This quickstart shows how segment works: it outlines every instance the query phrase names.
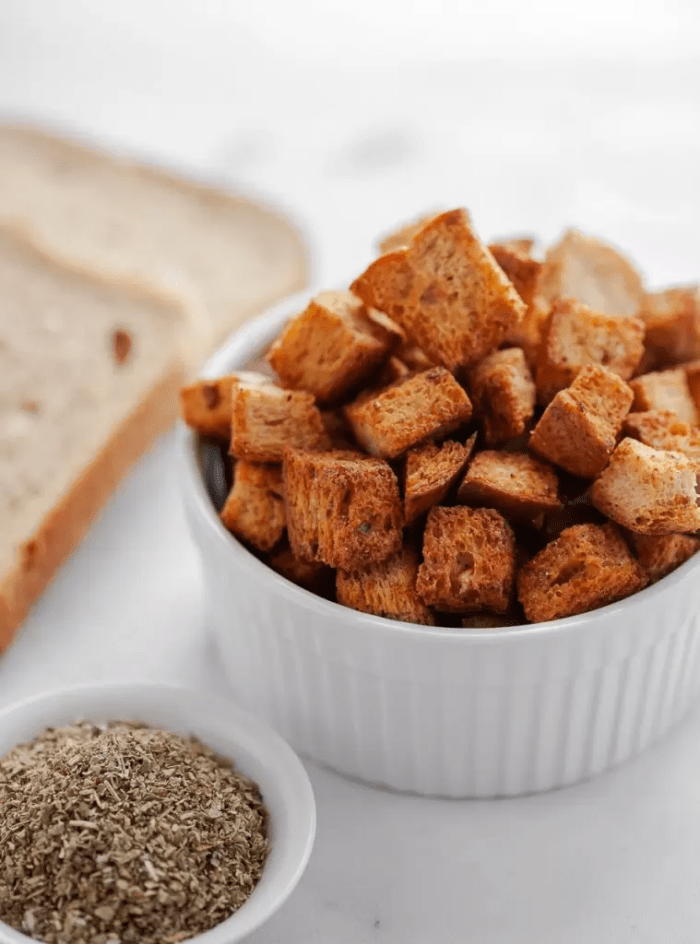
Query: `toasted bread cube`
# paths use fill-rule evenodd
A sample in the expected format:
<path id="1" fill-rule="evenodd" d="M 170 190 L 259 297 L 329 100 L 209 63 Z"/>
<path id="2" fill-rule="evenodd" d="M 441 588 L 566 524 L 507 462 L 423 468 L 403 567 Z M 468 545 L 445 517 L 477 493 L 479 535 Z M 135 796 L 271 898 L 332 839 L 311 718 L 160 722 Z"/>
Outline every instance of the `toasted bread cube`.
<path id="1" fill-rule="evenodd" d="M 380 252 L 384 254 L 408 247 L 417 233 L 429 222 L 437 216 L 437 212 L 432 212 L 403 225 L 383 238 L 378 245 Z"/>
<path id="2" fill-rule="evenodd" d="M 626 381 L 631 377 L 644 352 L 644 324 L 640 319 L 632 317 L 614 317 L 596 312 L 571 299 L 559 299 L 554 304 L 543 330 L 543 339 L 538 359 L 536 382 L 540 402 L 545 406 L 559 391 L 571 385 L 582 366 L 595 364 L 605 366 Z"/>
<path id="3" fill-rule="evenodd" d="M 436 217 L 416 233 L 409 247 L 380 256 L 353 284 L 352 289 L 366 304 L 385 312 L 402 326 L 411 340 L 437 362 L 452 370 L 475 363 L 500 344 L 509 328 L 521 320 L 526 307 L 509 280 L 486 247 L 476 238 L 465 210 L 455 210 Z"/>
<path id="4" fill-rule="evenodd" d="M 314 298 L 303 312 L 291 320 L 269 350 L 267 359 L 288 389 L 310 391 L 322 404 L 338 401 L 360 387 L 388 356 L 392 347 L 402 336 L 400 330 L 384 314 L 370 310 L 355 296 L 348 292 L 323 292 Z"/>
<path id="5" fill-rule="evenodd" d="M 593 478 L 604 469 L 615 447 L 618 434 L 632 403 L 633 394 L 629 386 L 609 369 L 597 366 L 589 366 L 581 369 L 571 386 L 557 394 L 546 409 L 532 432 L 529 445 L 533 451 L 574 475 L 584 478 Z"/>
<path id="6" fill-rule="evenodd" d="M 448 612 L 470 613 L 485 610 L 503 614 L 507 611 L 512 598 L 515 568 L 515 541 L 512 529 L 501 515 L 493 509 L 452 508 L 436 507 L 429 512 L 424 535 L 423 554 L 424 560 L 418 571 L 417 591 L 426 604 Z"/>
<path id="7" fill-rule="evenodd" d="M 329 442 L 320 413 L 311 394 L 299 391 L 284 390 L 271 384 L 255 386 L 236 381 L 232 387 L 231 453 L 235 458 L 264 463 L 279 463 L 283 460 L 284 449 L 287 444 L 310 449 L 323 449 L 328 447 Z"/>
<path id="8" fill-rule="evenodd" d="M 647 581 L 645 572 L 632 556 L 628 547 L 615 525 L 582 524 L 565 529 L 558 538 L 550 543 L 519 571 L 517 582 L 519 599 L 530 622 L 542 622 L 583 613 L 614 602 L 632 594 L 643 588 Z"/>
<path id="9" fill-rule="evenodd" d="M 529 307 L 522 321 L 510 329 L 506 334 L 504 341 L 506 345 L 522 349 L 531 371 L 536 371 L 544 329 L 550 313 L 551 305 L 540 297 L 536 297 L 531 307 Z"/>
<path id="10" fill-rule="evenodd" d="M 695 286 L 673 288 L 645 295 L 640 313 L 646 325 L 645 347 L 653 355 L 655 366 L 665 367 L 700 357 L 700 287 Z"/>
<path id="11" fill-rule="evenodd" d="M 443 500 L 454 483 L 462 472 L 472 453 L 476 442 L 476 433 L 469 438 L 465 445 L 452 441 L 446 441 L 440 447 L 433 443 L 428 443 L 409 451 L 406 458 L 406 468 L 404 514 L 406 524 L 410 523 Z"/>
<path id="12" fill-rule="evenodd" d="M 232 405 L 232 390 L 234 383 L 241 381 L 253 386 L 270 384 L 269 378 L 253 372 L 239 372 L 239 373 L 209 380 L 199 380 L 181 389 L 180 393 L 182 417 L 187 424 L 202 435 L 229 440 L 231 435 Z"/>
<path id="13" fill-rule="evenodd" d="M 637 412 L 656 410 L 668 410 L 674 413 L 678 419 L 692 426 L 700 425 L 698 410 L 691 394 L 686 369 L 677 368 L 658 372 L 651 372 L 635 378 L 629 382 L 634 394 L 633 410 Z"/>
<path id="14" fill-rule="evenodd" d="M 395 350 L 395 356 L 407 367 L 409 371 L 414 373 L 421 372 L 437 365 L 434 360 L 431 360 L 419 347 L 407 341 L 398 345 Z"/>
<path id="15" fill-rule="evenodd" d="M 403 517 L 397 478 L 389 465 L 382 460 L 368 458 L 350 451 L 311 452 L 289 447 L 285 451 L 283 470 L 285 503 L 289 541 L 294 555 L 303 560 L 320 562 L 351 572 L 382 562 L 401 548 Z"/>
<path id="16" fill-rule="evenodd" d="M 490 244 L 488 248 L 496 261 L 513 285 L 528 309 L 532 308 L 538 291 L 538 284 L 542 267 L 542 263 L 534 259 L 531 254 L 532 241 L 524 240 Z M 529 248 L 523 247 L 529 243 Z"/>
<path id="17" fill-rule="evenodd" d="M 283 542 L 280 546 L 272 551 L 269 557 L 269 564 L 272 569 L 293 583 L 311 592 L 324 596 L 329 596 L 334 589 L 335 577 L 334 571 L 326 565 L 321 563 L 304 561 L 295 556 L 287 542 Z"/>
<path id="18" fill-rule="evenodd" d="M 636 316 L 639 312 L 643 297 L 643 285 L 640 275 L 627 259 L 612 247 L 592 237 L 586 236 L 575 230 L 568 230 L 559 242 L 547 251 L 540 281 L 539 292 L 551 303 L 557 298 L 570 297 L 598 313 L 616 316 Z"/>
<path id="19" fill-rule="evenodd" d="M 673 571 L 700 550 L 700 539 L 691 536 L 680 534 L 656 535 L 645 535 L 628 532 L 628 539 L 636 558 L 647 574 L 650 582 L 655 582 Z"/>
<path id="20" fill-rule="evenodd" d="M 558 477 L 552 468 L 524 453 L 485 450 L 475 455 L 458 490 L 457 498 L 460 503 L 476 506 L 495 508 L 508 519 L 523 522 L 531 522 L 541 514 L 555 511 L 562 506 L 558 496 Z"/>
<path id="21" fill-rule="evenodd" d="M 359 611 L 401 621 L 435 626 L 435 618 L 416 592 L 416 580 L 420 558 L 414 548 L 405 545 L 399 553 L 368 569 L 349 573 L 339 570 L 336 576 L 336 592 L 337 602 Z"/>
<path id="22" fill-rule="evenodd" d="M 280 466 L 256 464 L 241 459 L 235 466 L 233 487 L 221 512 L 221 520 L 229 531 L 261 550 L 268 551 L 277 544 L 282 537 L 285 529 L 282 471 Z"/>
<path id="23" fill-rule="evenodd" d="M 624 433 L 655 449 L 678 452 L 688 456 L 695 464 L 700 475 L 700 430 L 692 427 L 678 419 L 675 413 L 668 410 L 653 410 L 648 412 L 629 413 L 623 424 Z"/>
<path id="24" fill-rule="evenodd" d="M 616 448 L 606 469 L 593 485 L 592 498 L 596 507 L 614 521 L 631 531 L 644 534 L 662 534 L 691 532 L 700 528 L 700 511 L 696 489 L 697 471 L 695 464 L 687 457 L 679 453 L 659 451 L 630 438 L 624 438 Z"/>
<path id="25" fill-rule="evenodd" d="M 525 430 L 534 413 L 536 398 L 536 388 L 523 351 L 519 347 L 494 351 L 481 361 L 468 374 L 468 387 L 476 414 L 483 428 L 485 442 L 490 445 L 504 442 L 519 437 Z"/>
<path id="26" fill-rule="evenodd" d="M 396 458 L 410 448 L 432 438 L 442 438 L 470 420 L 472 412 L 471 400 L 447 369 L 436 367 L 403 380 L 378 393 L 366 392 L 345 408 L 345 414 L 359 443 L 371 454 L 385 458 Z"/>

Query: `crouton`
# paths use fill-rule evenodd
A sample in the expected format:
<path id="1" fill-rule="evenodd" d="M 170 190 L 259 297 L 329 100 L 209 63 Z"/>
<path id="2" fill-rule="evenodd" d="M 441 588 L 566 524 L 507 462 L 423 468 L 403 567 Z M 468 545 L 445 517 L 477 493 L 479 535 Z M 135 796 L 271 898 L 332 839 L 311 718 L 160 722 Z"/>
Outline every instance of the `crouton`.
<path id="1" fill-rule="evenodd" d="M 640 319 L 632 317 L 614 317 L 596 312 L 569 298 L 556 300 L 544 327 L 536 374 L 536 382 L 539 400 L 544 406 L 561 390 L 569 386 L 583 366 L 597 364 L 608 368 L 625 380 L 631 377 L 643 354 L 644 324 Z"/>
<path id="2" fill-rule="evenodd" d="M 492 243 L 487 247 L 498 264 L 511 282 L 528 309 L 532 308 L 538 289 L 538 285 L 542 264 L 531 256 L 530 252 L 531 246 L 527 249 L 522 247 L 529 241 L 513 241 L 504 243 Z"/>
<path id="3" fill-rule="evenodd" d="M 417 233 L 429 222 L 437 216 L 437 212 L 434 212 L 420 217 L 411 222 L 405 224 L 381 239 L 378 245 L 380 252 L 384 254 L 408 247 Z"/>
<path id="4" fill-rule="evenodd" d="M 568 230 L 559 242 L 547 251 L 540 279 L 539 293 L 550 302 L 561 297 L 569 297 L 597 312 L 607 315 L 636 316 L 639 312 L 643 298 L 643 286 L 641 277 L 628 260 L 612 247 L 592 237 L 586 236 L 575 230 Z"/>
<path id="5" fill-rule="evenodd" d="M 335 573 L 330 567 L 321 563 L 304 561 L 295 556 L 287 542 L 283 542 L 280 546 L 272 551 L 269 557 L 269 564 L 272 569 L 293 583 L 311 592 L 324 596 L 332 596 L 334 592 Z"/>
<path id="6" fill-rule="evenodd" d="M 324 429 L 330 443 L 331 450 L 358 450 L 358 446 L 355 440 L 351 429 L 342 409 L 334 410 L 321 410 L 321 417 Z"/>
<path id="7" fill-rule="evenodd" d="M 303 448 L 328 448 L 329 442 L 320 413 L 311 394 L 305 392 L 284 390 L 271 384 L 254 386 L 236 381 L 232 386 L 231 454 L 236 458 L 257 462 L 278 463 L 282 461 L 285 444 L 289 444 Z"/>
<path id="8" fill-rule="evenodd" d="M 470 613 L 485 610 L 503 614 L 507 611 L 512 598 L 515 568 L 515 540 L 512 529 L 501 515 L 493 509 L 452 508 L 436 507 L 429 512 L 424 535 L 423 554 L 424 560 L 419 569 L 416 587 L 420 596 L 426 604 L 450 612 Z"/>
<path id="9" fill-rule="evenodd" d="M 281 539 L 285 529 L 282 471 L 279 466 L 258 464 L 241 460 L 236 463 L 234 474 L 234 484 L 220 515 L 222 522 L 229 531 L 262 551 L 269 551 Z"/>
<path id="10" fill-rule="evenodd" d="M 628 532 L 628 540 L 637 559 L 645 571 L 650 582 L 655 582 L 673 571 L 700 550 L 700 539 L 682 534 L 654 535 L 645 535 Z"/>
<path id="11" fill-rule="evenodd" d="M 472 413 L 472 405 L 465 391 L 448 371 L 440 366 L 402 380 L 378 393 L 366 392 L 345 408 L 345 414 L 359 443 L 371 454 L 384 458 L 396 458 L 408 449 L 429 439 L 443 437 L 468 421 Z"/>
<path id="12" fill-rule="evenodd" d="M 385 312 L 402 326 L 411 340 L 431 358 L 452 370 L 473 364 L 500 344 L 509 328 L 521 320 L 525 313 L 525 305 L 492 255 L 474 234 L 466 210 L 456 210 L 440 215 L 419 230 L 408 248 L 392 252 L 380 257 L 353 283 L 352 290 L 368 305 Z"/>
<path id="13" fill-rule="evenodd" d="M 407 341 L 398 344 L 393 354 L 412 372 L 417 373 L 438 365 L 432 360 L 419 347 Z"/>
<path id="14" fill-rule="evenodd" d="M 668 410 L 674 413 L 678 419 L 692 426 L 697 426 L 700 422 L 697 408 L 689 388 L 687 372 L 682 367 L 658 372 L 653 372 L 631 379 L 630 385 L 634 393 L 633 410 L 637 412 L 656 410 Z"/>
<path id="15" fill-rule="evenodd" d="M 403 518 L 397 478 L 389 465 L 382 460 L 368 458 L 350 451 L 312 452 L 286 447 L 283 468 L 285 504 L 289 542 L 294 554 L 302 560 L 320 562 L 351 572 L 379 563 L 398 552 L 401 546 Z"/>
<path id="16" fill-rule="evenodd" d="M 416 592 L 416 580 L 419 563 L 418 553 L 410 546 L 404 546 L 399 553 L 366 570 L 349 573 L 339 570 L 336 576 L 336 594 L 337 602 L 362 612 L 402 621 L 427 625 L 435 625 L 435 618 Z"/>
<path id="17" fill-rule="evenodd" d="M 453 484 L 462 472 L 472 453 L 476 442 L 476 433 L 469 438 L 465 445 L 452 441 L 446 441 L 440 447 L 431 442 L 409 451 L 406 458 L 406 475 L 405 482 L 404 517 L 407 525 L 444 499 Z"/>
<path id="18" fill-rule="evenodd" d="M 623 430 L 626 435 L 639 440 L 646 445 L 658 450 L 672 451 L 684 454 L 694 462 L 700 475 L 700 429 L 693 428 L 678 419 L 675 413 L 668 410 L 653 410 L 648 412 L 631 413 L 624 419 Z"/>
<path id="19" fill-rule="evenodd" d="M 323 292 L 314 298 L 303 312 L 291 320 L 269 350 L 267 359 L 287 388 L 312 393 L 320 403 L 336 402 L 361 387 L 388 356 L 392 347 L 402 336 L 401 331 L 383 313 L 370 310 L 356 297 L 349 292 Z"/>
<path id="20" fill-rule="evenodd" d="M 376 389 L 382 389 L 408 377 L 413 373 L 405 363 L 396 357 L 392 356 L 386 362 L 379 373 L 375 378 L 371 386 Z"/>
<path id="21" fill-rule="evenodd" d="M 686 375 L 686 380 L 688 388 L 695 405 L 699 417 L 700 415 L 700 360 L 696 360 L 683 365 Z"/>
<path id="22" fill-rule="evenodd" d="M 618 529 L 612 524 L 601 525 L 583 524 L 566 529 L 520 570 L 517 581 L 518 597 L 529 620 L 533 622 L 544 622 L 585 612 L 614 602 L 632 594 L 643 588 L 647 581 L 646 573 L 633 557 Z"/>
<path id="23" fill-rule="evenodd" d="M 460 503 L 497 509 L 504 516 L 515 521 L 530 522 L 543 513 L 555 511 L 562 506 L 558 496 L 558 478 L 552 468 L 524 453 L 485 450 L 475 455 L 458 489 L 457 499 Z"/>
<path id="24" fill-rule="evenodd" d="M 596 507 L 611 519 L 631 531 L 644 534 L 661 534 L 691 532 L 700 528 L 700 509 L 697 503 L 698 496 L 696 491 L 697 473 L 695 464 L 687 457 L 679 453 L 659 451 L 630 438 L 624 438 L 616 448 L 606 469 L 593 485 L 592 500 Z"/>
<path id="25" fill-rule="evenodd" d="M 535 385 L 523 351 L 519 348 L 510 348 L 496 351 L 488 355 L 468 372 L 467 386 L 474 406 L 475 413 L 482 426 L 485 442 L 490 445 L 504 442 L 522 435 L 534 413 L 536 397 Z"/>
<path id="26" fill-rule="evenodd" d="M 607 367 L 588 366 L 581 369 L 570 387 L 556 394 L 532 432 L 529 445 L 533 451 L 574 475 L 584 478 L 593 478 L 604 469 L 615 447 L 618 434 L 632 403 L 633 393 L 629 386 Z"/>
<path id="27" fill-rule="evenodd" d="M 522 321 L 510 328 L 504 337 L 504 345 L 511 347 L 518 347 L 522 349 L 529 367 L 534 372 L 536 368 L 542 341 L 543 332 L 549 316 L 551 307 L 549 303 L 537 296 L 532 305 L 527 311 Z"/>
<path id="28" fill-rule="evenodd" d="M 271 382 L 265 375 L 249 372 L 240 372 L 231 375 L 209 380 L 199 380 L 181 389 L 180 393 L 182 417 L 187 424 L 202 435 L 229 440 L 231 435 L 232 399 L 233 384 L 239 381 L 252 385 L 265 385 Z"/>
<path id="29" fill-rule="evenodd" d="M 645 295 L 640 314 L 646 325 L 645 347 L 653 355 L 655 367 L 667 367 L 681 362 L 700 358 L 700 286 L 688 286 L 668 289 L 660 292 Z"/>

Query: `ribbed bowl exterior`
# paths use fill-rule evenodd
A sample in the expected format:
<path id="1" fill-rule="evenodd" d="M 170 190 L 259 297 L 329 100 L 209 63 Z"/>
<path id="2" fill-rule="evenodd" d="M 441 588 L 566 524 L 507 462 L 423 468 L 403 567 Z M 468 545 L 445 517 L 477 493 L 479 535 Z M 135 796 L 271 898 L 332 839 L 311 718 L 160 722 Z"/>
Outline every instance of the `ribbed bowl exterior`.
<path id="1" fill-rule="evenodd" d="M 700 560 L 692 559 L 663 581 L 620 603 L 581 616 L 539 625 L 499 630 L 454 630 L 416 627 L 361 614 L 316 597 L 285 580 L 248 553 L 219 523 L 202 484 L 195 437 L 181 428 L 182 484 L 187 517 L 202 557 L 208 619 L 236 700 L 269 721 L 300 753 L 347 775 L 402 791 L 453 797 L 509 796 L 561 787 L 588 778 L 635 755 L 666 733 L 686 713 L 700 686 L 698 643 L 700 595 Z M 285 317 L 302 307 L 303 295 L 246 328 L 209 363 L 205 375 L 211 376 L 246 365 L 276 333 Z"/>

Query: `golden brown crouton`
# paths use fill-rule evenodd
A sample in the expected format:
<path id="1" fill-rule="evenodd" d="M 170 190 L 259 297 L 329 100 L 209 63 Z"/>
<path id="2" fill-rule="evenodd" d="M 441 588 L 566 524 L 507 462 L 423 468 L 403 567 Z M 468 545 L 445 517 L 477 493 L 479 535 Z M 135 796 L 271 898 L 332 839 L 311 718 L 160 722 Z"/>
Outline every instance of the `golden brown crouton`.
<path id="1" fill-rule="evenodd" d="M 525 249 L 521 246 L 528 241 L 522 241 L 521 245 L 511 242 L 490 244 L 488 248 L 499 265 L 513 285 L 528 309 L 532 308 L 538 288 L 538 284 L 542 264 L 531 256 L 530 249 Z"/>
<path id="2" fill-rule="evenodd" d="M 544 328 L 550 315 L 551 304 L 540 297 L 536 297 L 532 306 L 528 308 L 524 317 L 521 322 L 511 328 L 505 335 L 504 342 L 507 346 L 522 348 L 529 367 L 534 372 L 537 366 Z"/>
<path id="3" fill-rule="evenodd" d="M 271 384 L 257 386 L 236 382 L 232 386 L 231 454 L 236 458 L 259 462 L 280 463 L 283 457 L 284 447 L 288 444 L 304 448 L 327 448 L 329 444 L 320 413 L 311 394 L 299 391 L 284 390 Z"/>
<path id="4" fill-rule="evenodd" d="M 251 385 L 266 385 L 270 383 L 269 377 L 251 372 L 240 372 L 231 375 L 209 380 L 199 380 L 181 389 L 180 394 L 182 415 L 185 422 L 202 435 L 215 437 L 229 440 L 231 435 L 232 399 L 232 385 L 239 380 Z"/>
<path id="5" fill-rule="evenodd" d="M 696 491 L 697 471 L 694 462 L 680 453 L 659 451 L 630 438 L 625 438 L 616 448 L 606 469 L 593 485 L 592 498 L 596 507 L 614 521 L 631 531 L 646 534 L 661 534 L 691 532 L 700 528 L 700 509 L 697 503 L 698 496 Z"/>
<path id="6" fill-rule="evenodd" d="M 680 534 L 656 535 L 645 535 L 628 532 L 628 538 L 637 559 L 647 574 L 650 582 L 655 582 L 673 571 L 700 550 L 700 540 L 691 536 Z"/>
<path id="7" fill-rule="evenodd" d="M 287 388 L 310 392 L 322 403 L 338 401 L 362 385 L 388 356 L 392 347 L 402 336 L 401 330 L 382 313 L 369 309 L 355 296 L 348 292 L 323 292 L 313 299 L 302 313 L 290 321 L 270 349 L 266 358 Z"/>
<path id="8" fill-rule="evenodd" d="M 634 393 L 633 409 L 637 412 L 656 410 L 669 410 L 674 413 L 678 419 L 696 427 L 700 422 L 697 409 L 689 388 L 687 373 L 683 367 L 664 371 L 648 373 L 630 380 L 630 385 Z"/>
<path id="9" fill-rule="evenodd" d="M 555 511 L 561 507 L 558 495 L 558 478 L 552 468 L 524 453 L 485 450 L 475 455 L 458 490 L 457 498 L 460 503 L 498 509 L 505 517 L 515 521 L 530 522 L 543 513 Z"/>
<path id="10" fill-rule="evenodd" d="M 647 580 L 645 572 L 633 557 L 617 528 L 611 524 L 602 525 L 584 524 L 566 529 L 519 571 L 517 583 L 519 599 L 529 620 L 533 622 L 543 622 L 582 613 L 617 601 L 642 589 Z"/>
<path id="11" fill-rule="evenodd" d="M 626 258 L 613 248 L 592 237 L 586 236 L 575 230 L 568 230 L 559 242 L 547 251 L 538 291 L 550 302 L 560 297 L 570 297 L 602 314 L 634 316 L 638 314 L 643 299 L 643 284 L 639 274 Z"/>
<path id="12" fill-rule="evenodd" d="M 299 586 L 314 593 L 324 596 L 329 596 L 334 592 L 335 574 L 331 568 L 321 563 L 304 561 L 296 557 L 286 541 L 270 553 L 269 566 L 282 576 Z"/>
<path id="13" fill-rule="evenodd" d="M 380 252 L 384 254 L 408 247 L 419 230 L 438 215 L 437 211 L 424 215 L 410 222 L 403 225 L 383 238 L 378 245 Z"/>
<path id="14" fill-rule="evenodd" d="M 221 512 L 221 520 L 229 531 L 261 550 L 268 551 L 281 539 L 285 529 L 282 471 L 279 466 L 257 464 L 240 459 L 235 466 L 233 487 Z"/>
<path id="15" fill-rule="evenodd" d="M 496 351 L 488 355 L 469 371 L 467 384 L 476 415 L 483 428 L 485 442 L 490 445 L 508 441 L 521 435 L 525 430 L 534 413 L 536 397 L 535 385 L 523 351 L 519 348 L 511 348 Z"/>
<path id="16" fill-rule="evenodd" d="M 656 367 L 665 367 L 700 357 L 700 286 L 688 286 L 668 289 L 660 292 L 647 294 L 644 298 L 640 314 L 646 325 L 645 347 L 651 352 Z"/>
<path id="17" fill-rule="evenodd" d="M 406 458 L 405 500 L 405 523 L 409 524 L 432 507 L 440 503 L 463 470 L 473 451 L 476 440 L 476 433 L 469 438 L 465 445 L 452 441 L 446 441 L 440 447 L 433 443 L 428 443 L 409 451 Z"/>
<path id="18" fill-rule="evenodd" d="M 695 463 L 700 475 L 700 429 L 694 428 L 678 419 L 675 413 L 668 410 L 654 410 L 646 412 L 631 413 L 624 419 L 623 430 L 626 435 L 636 439 L 655 449 L 678 452 L 687 456 Z"/>
<path id="19" fill-rule="evenodd" d="M 470 419 L 472 411 L 471 401 L 464 390 L 447 370 L 437 367 L 403 380 L 378 393 L 366 392 L 345 408 L 345 413 L 359 443 L 371 454 L 385 458 L 396 458 L 410 448 L 430 438 L 439 438 L 453 431 Z"/>
<path id="20" fill-rule="evenodd" d="M 543 339 L 538 358 L 536 382 L 540 402 L 545 405 L 561 390 L 569 386 L 583 366 L 597 364 L 608 368 L 625 380 L 631 377 L 643 354 L 644 324 L 640 319 L 631 317 L 614 317 L 596 312 L 570 298 L 556 300 L 543 330 Z"/>
<path id="21" fill-rule="evenodd" d="M 604 469 L 615 447 L 618 434 L 634 397 L 629 386 L 610 370 L 599 366 L 588 366 L 581 369 L 571 386 L 557 394 L 546 409 L 532 433 L 529 445 L 532 450 L 574 475 L 584 478 L 593 478 Z"/>
<path id="22" fill-rule="evenodd" d="M 424 561 L 418 570 L 417 591 L 425 603 L 443 611 L 468 613 L 484 610 L 505 613 L 511 601 L 515 568 L 515 540 L 511 528 L 502 516 L 493 509 L 452 508 L 436 507 L 429 512 L 424 535 L 423 553 Z"/>
<path id="23" fill-rule="evenodd" d="M 521 320 L 525 313 L 525 305 L 491 254 L 474 234 L 466 210 L 456 210 L 440 215 L 419 230 L 408 248 L 389 253 L 376 260 L 353 284 L 352 289 L 366 304 L 384 311 L 404 328 L 409 338 L 432 358 L 452 370 L 473 364 L 499 345 L 509 328 Z"/>
<path id="24" fill-rule="evenodd" d="M 419 562 L 419 557 L 415 549 L 405 545 L 400 552 L 385 561 L 366 570 L 349 573 L 339 570 L 336 576 L 336 590 L 337 602 L 362 612 L 402 621 L 427 625 L 435 625 L 435 617 L 416 593 L 416 579 Z"/>
<path id="25" fill-rule="evenodd" d="M 330 566 L 352 572 L 385 560 L 401 548 L 403 519 L 398 484 L 395 474 L 386 462 L 346 451 L 309 452 L 289 447 L 285 451 L 283 470 L 286 515 L 290 545 L 295 555 L 302 560 L 324 562 Z"/>

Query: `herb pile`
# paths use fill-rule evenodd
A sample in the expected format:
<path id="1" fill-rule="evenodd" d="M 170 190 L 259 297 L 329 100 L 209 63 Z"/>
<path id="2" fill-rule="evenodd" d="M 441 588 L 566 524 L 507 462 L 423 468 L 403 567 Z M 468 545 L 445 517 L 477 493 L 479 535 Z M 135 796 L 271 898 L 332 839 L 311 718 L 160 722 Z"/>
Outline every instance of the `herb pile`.
<path id="1" fill-rule="evenodd" d="M 20 931 L 51 944 L 174 944 L 208 930 L 230 916 L 247 900 L 260 878 L 269 849 L 266 812 L 257 786 L 236 772 L 230 763 L 196 740 L 140 725 L 117 722 L 99 726 L 80 721 L 71 727 L 49 729 L 29 744 L 20 745 L 0 760 L 0 919 Z"/>

